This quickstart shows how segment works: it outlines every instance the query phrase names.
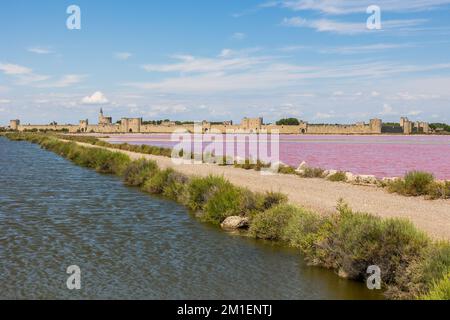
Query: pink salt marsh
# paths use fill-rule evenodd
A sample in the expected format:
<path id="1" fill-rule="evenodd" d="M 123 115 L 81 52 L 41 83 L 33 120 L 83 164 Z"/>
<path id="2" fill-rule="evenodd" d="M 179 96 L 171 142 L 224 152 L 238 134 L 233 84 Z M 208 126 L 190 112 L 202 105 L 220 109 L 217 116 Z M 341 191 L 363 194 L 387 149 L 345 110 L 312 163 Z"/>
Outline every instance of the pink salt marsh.
<path id="1" fill-rule="evenodd" d="M 321 135 L 280 135 L 280 161 L 295 167 L 303 161 L 307 162 L 309 166 L 353 172 L 355 174 L 363 174 L 374 175 L 378 177 L 388 177 L 403 176 L 407 171 L 419 170 L 433 173 L 439 179 L 450 179 L 450 136 L 411 136 L 391 135 L 369 136 Z M 173 147 L 179 142 L 171 141 L 170 134 L 141 134 L 137 135 L 112 135 L 106 140 L 113 143 L 143 144 L 164 147 Z"/>

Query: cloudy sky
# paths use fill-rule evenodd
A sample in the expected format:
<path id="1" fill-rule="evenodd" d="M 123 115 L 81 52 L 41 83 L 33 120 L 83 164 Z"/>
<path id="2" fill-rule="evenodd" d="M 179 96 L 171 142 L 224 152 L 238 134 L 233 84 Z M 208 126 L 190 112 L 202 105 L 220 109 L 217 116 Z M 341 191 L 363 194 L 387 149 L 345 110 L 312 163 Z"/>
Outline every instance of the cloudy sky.
<path id="1" fill-rule="evenodd" d="M 122 116 L 180 120 L 239 120 L 245 116 L 263 116 L 268 122 L 284 117 L 297 117 L 310 122 L 347 123 L 379 117 L 387 121 L 397 120 L 401 115 L 434 122 L 450 120 L 450 0 L 344 0 L 288 0 L 284 1 L 198 0 L 108 1 L 104 0 L 42 1 L 2 0 L 0 6 L 0 125 L 18 117 L 24 123 L 73 123 L 86 117 L 95 122 L 100 106 L 115 119 Z M 73 3 L 81 7 L 81 30 L 70 30 L 66 28 L 67 7 Z M 366 24 L 369 15 L 366 11 L 371 4 L 381 7 L 382 30 L 368 30 Z"/>

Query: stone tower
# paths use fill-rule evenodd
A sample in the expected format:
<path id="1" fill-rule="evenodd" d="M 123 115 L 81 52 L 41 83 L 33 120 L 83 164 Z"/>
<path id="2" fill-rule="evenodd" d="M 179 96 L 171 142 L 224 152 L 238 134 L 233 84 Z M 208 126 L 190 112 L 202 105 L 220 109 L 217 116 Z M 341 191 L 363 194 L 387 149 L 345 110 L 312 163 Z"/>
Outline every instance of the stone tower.
<path id="1" fill-rule="evenodd" d="M 110 117 L 106 117 L 104 116 L 102 108 L 100 110 L 98 123 L 100 124 L 98 125 L 108 125 L 112 124 L 112 118 Z"/>
<path id="2" fill-rule="evenodd" d="M 17 131 L 20 124 L 20 120 L 16 119 L 17 120 L 11 120 L 10 123 L 10 129 L 16 131 Z"/>
<path id="3" fill-rule="evenodd" d="M 89 123 L 87 118 L 86 120 L 80 120 L 79 123 L 79 128 L 80 132 L 86 132 L 88 131 L 88 127 Z"/>
<path id="4" fill-rule="evenodd" d="M 121 124 L 120 128 L 121 132 L 128 133 L 140 133 L 141 129 L 142 122 L 142 118 L 122 118 L 121 120 Z"/>
<path id="5" fill-rule="evenodd" d="M 403 131 L 405 135 L 409 135 L 412 134 L 413 128 L 413 123 L 407 119 L 403 121 Z"/>
<path id="6" fill-rule="evenodd" d="M 247 117 L 243 119 L 241 123 L 241 129 L 247 130 L 251 132 L 255 132 L 255 133 L 260 131 L 262 127 L 263 123 L 263 118 L 247 118 Z"/>
<path id="7" fill-rule="evenodd" d="M 370 122 L 370 127 L 371 133 L 381 134 L 382 132 L 382 120 L 380 119 L 371 119 Z"/>

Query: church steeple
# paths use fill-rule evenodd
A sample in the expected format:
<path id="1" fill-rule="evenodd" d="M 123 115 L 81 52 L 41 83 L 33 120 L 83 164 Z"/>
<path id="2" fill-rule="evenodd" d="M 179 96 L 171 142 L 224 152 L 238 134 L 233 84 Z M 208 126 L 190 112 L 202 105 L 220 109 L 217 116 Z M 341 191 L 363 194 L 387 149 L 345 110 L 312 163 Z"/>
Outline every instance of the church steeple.
<path id="1" fill-rule="evenodd" d="M 100 110 L 100 115 L 103 116 L 103 111 L 101 107 Z"/>

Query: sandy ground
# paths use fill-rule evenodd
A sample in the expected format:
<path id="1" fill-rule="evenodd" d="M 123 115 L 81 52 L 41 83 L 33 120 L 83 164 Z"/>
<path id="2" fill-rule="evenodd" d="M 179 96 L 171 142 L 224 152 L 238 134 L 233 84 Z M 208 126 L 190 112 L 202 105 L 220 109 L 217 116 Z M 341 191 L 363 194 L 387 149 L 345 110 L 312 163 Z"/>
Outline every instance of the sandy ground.
<path id="1" fill-rule="evenodd" d="M 259 172 L 252 170 L 248 170 L 205 164 L 190 165 L 192 164 L 175 165 L 170 158 L 136 153 L 113 149 L 109 150 L 124 153 L 135 159 L 145 158 L 155 160 L 161 168 L 173 168 L 182 173 L 193 176 L 222 175 L 231 182 L 236 185 L 244 187 L 256 192 L 277 191 L 287 195 L 290 202 L 323 214 L 329 214 L 334 212 L 339 199 L 344 199 L 353 210 L 368 213 L 382 217 L 393 217 L 406 218 L 413 222 L 417 227 L 436 239 L 443 239 L 450 240 L 450 200 L 426 200 L 421 197 L 406 197 L 388 193 L 383 189 L 372 186 L 362 186 L 339 182 L 331 182 L 324 179 L 307 179 L 292 175 L 263 175 Z M 95 147 L 88 144 L 78 143 L 88 147 Z"/>

